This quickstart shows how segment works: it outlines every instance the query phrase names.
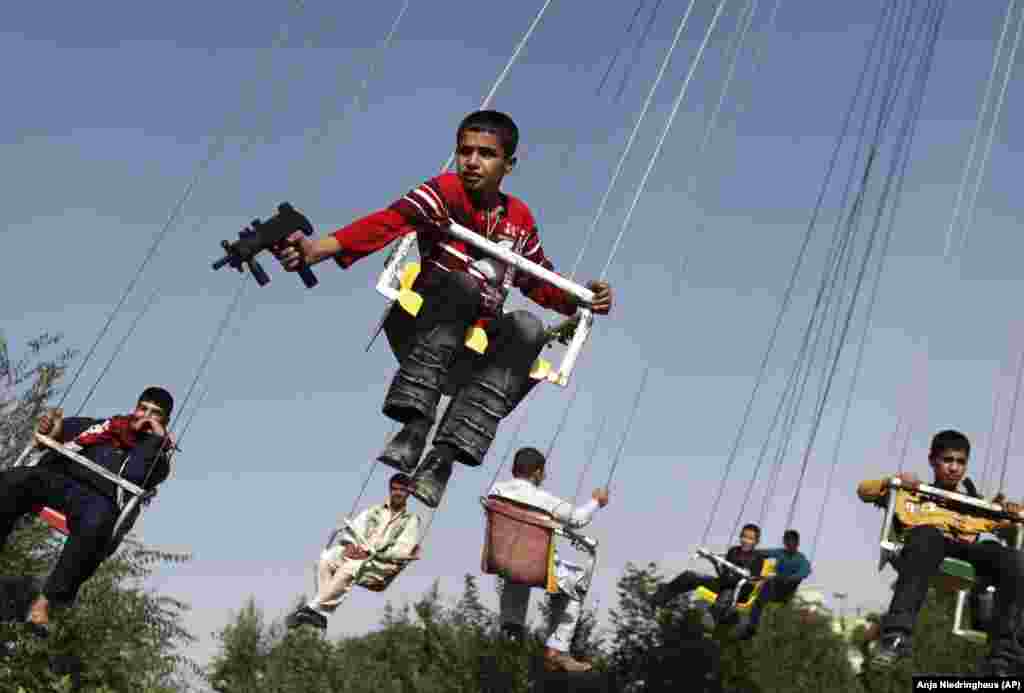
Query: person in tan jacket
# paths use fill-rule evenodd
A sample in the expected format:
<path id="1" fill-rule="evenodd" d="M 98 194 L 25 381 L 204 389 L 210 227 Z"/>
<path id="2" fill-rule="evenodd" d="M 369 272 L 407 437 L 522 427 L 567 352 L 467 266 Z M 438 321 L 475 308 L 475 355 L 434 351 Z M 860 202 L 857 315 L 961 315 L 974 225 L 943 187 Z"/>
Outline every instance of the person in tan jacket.
<path id="1" fill-rule="evenodd" d="M 969 515 L 962 506 L 948 505 L 918 493 L 917 488 L 922 483 L 913 472 L 896 475 L 906 486 L 897 490 L 894 527 L 902 533 L 903 549 L 893 563 L 898 575 L 890 608 L 882 619 L 880 644 L 874 662 L 874 666 L 889 666 L 897 659 L 910 654 L 913 627 L 927 595 L 930 579 L 938 573 L 942 561 L 947 557 L 965 561 L 973 565 L 977 574 L 991 580 L 997 591 L 997 616 L 990 639 L 992 646 L 983 669 L 997 675 L 1024 673 L 1024 588 L 1024 553 L 993 542 L 977 542 L 979 535 L 1009 528 L 1013 522 Z M 932 485 L 947 491 L 977 496 L 972 483 L 965 476 L 970 450 L 969 439 L 959 431 L 945 430 L 933 436 L 928 460 L 934 475 Z M 862 501 L 884 506 L 888 499 L 890 477 L 861 482 L 856 492 Z M 1003 506 L 1009 513 L 1020 513 L 1024 508 L 1018 504 L 1007 503 Z"/>

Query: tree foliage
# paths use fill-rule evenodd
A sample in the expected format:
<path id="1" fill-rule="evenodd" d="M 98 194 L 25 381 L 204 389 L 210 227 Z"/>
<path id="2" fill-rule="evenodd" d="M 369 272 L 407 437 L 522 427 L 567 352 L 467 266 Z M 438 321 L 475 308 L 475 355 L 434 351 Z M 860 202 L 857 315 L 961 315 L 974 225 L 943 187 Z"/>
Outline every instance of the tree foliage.
<path id="1" fill-rule="evenodd" d="M 197 665 L 182 655 L 180 650 L 195 640 L 182 624 L 187 604 L 144 588 L 145 579 L 161 566 L 179 564 L 189 559 L 189 555 L 163 552 L 147 548 L 129 536 L 119 549 L 83 587 L 73 608 L 53 612 L 53 630 L 45 642 L 27 635 L 20 624 L 0 624 L 0 640 L 13 644 L 13 654 L 0 660 L 0 691 L 71 691 L 73 676 L 54 673 L 54 662 L 71 663 L 81 671 L 81 690 L 103 693 L 168 693 L 189 690 L 188 677 L 201 673 Z M 6 401 L 0 401 L 0 468 L 9 467 L 29 441 L 35 420 L 55 393 L 74 352 L 67 349 L 48 359 L 45 354 L 61 343 L 60 335 L 45 335 L 27 344 L 27 355 L 13 362 L 5 346 L 0 352 L 0 381 L 11 384 Z M 54 565 L 64 540 L 30 516 L 15 530 L 0 556 L 0 575 L 45 577 Z M 40 377 L 46 371 L 49 380 Z"/>

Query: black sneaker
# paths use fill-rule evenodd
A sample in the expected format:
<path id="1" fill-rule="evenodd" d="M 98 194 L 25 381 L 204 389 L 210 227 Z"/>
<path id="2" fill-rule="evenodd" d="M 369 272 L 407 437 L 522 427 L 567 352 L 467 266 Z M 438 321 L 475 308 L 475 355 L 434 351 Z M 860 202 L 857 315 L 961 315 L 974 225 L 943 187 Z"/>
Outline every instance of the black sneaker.
<path id="1" fill-rule="evenodd" d="M 376 458 L 380 462 L 407 474 L 411 474 L 416 470 L 427 442 L 427 433 L 421 431 L 419 427 L 411 425 L 405 425 L 387 445 L 382 453 Z"/>
<path id="2" fill-rule="evenodd" d="M 871 660 L 872 669 L 887 669 L 893 667 L 899 659 L 909 657 L 911 653 L 911 645 L 909 636 L 901 633 L 882 636 L 877 649 Z"/>
<path id="3" fill-rule="evenodd" d="M 327 618 L 323 615 L 315 611 L 308 606 L 304 605 L 295 610 L 286 620 L 286 624 L 287 628 L 292 629 L 305 625 L 309 625 L 321 630 L 327 630 Z"/>

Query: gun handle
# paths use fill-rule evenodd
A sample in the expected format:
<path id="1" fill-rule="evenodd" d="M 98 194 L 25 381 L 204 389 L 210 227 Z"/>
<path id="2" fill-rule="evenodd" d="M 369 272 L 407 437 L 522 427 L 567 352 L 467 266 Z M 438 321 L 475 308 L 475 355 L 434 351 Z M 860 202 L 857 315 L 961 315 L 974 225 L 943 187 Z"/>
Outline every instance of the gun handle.
<path id="1" fill-rule="evenodd" d="M 264 286 L 270 282 L 270 278 L 256 259 L 249 260 L 250 269 L 259 286 Z"/>
<path id="2" fill-rule="evenodd" d="M 297 271 L 307 289 L 311 289 L 318 285 L 318 280 L 309 266 L 303 266 Z"/>

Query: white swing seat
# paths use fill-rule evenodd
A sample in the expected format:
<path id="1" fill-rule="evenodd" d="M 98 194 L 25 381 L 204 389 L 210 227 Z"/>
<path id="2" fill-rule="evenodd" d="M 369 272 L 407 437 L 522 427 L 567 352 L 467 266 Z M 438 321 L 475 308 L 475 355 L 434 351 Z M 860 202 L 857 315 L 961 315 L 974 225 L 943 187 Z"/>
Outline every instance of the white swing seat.
<path id="1" fill-rule="evenodd" d="M 712 553 L 703 547 L 696 549 L 695 556 L 708 560 L 716 567 L 734 572 L 742 577 L 733 590 L 730 604 L 730 608 L 743 612 L 749 612 L 765 583 L 762 582 L 754 586 L 750 593 L 744 601 L 739 602 L 739 596 L 752 577 L 749 571 L 728 561 L 723 557 Z M 695 599 L 711 604 L 716 603 L 719 594 L 703 586 L 700 586 L 693 591 Z M 762 563 L 761 577 L 769 577 L 775 575 L 776 559 L 765 559 Z"/>
<path id="2" fill-rule="evenodd" d="M 574 296 L 581 304 L 576 314 L 547 330 L 547 345 L 559 340 L 568 347 L 557 370 L 545 359 L 537 358 L 530 371 L 530 378 L 567 387 L 572 370 L 589 336 L 593 321 L 593 314 L 590 308 L 594 299 L 593 292 L 511 251 L 456 223 L 452 223 L 447 232 L 456 238 L 521 271 L 558 287 Z M 398 246 L 389 259 L 377 282 L 377 291 L 398 305 L 414 317 L 423 305 L 423 298 L 412 288 L 421 268 L 418 262 L 404 262 L 415 241 L 415 233 L 410 233 L 401 239 Z M 467 348 L 482 354 L 486 352 L 488 341 L 483 325 L 478 322 L 467 329 L 464 342 Z"/>
<path id="3" fill-rule="evenodd" d="M 127 498 L 120 510 L 118 518 L 115 522 L 108 547 L 108 554 L 113 552 L 132 528 L 141 512 L 143 506 L 149 503 L 156 494 L 156 489 L 146 490 L 124 479 L 49 437 L 36 433 L 33 438 L 39 444 L 82 466 L 101 477 L 115 484 Z M 54 531 L 65 536 L 71 536 L 66 514 L 45 506 L 37 506 L 32 509 L 36 516 Z M 35 445 L 31 443 L 11 467 L 32 466 L 38 463 L 45 451 L 36 449 Z"/>
<path id="4" fill-rule="evenodd" d="M 957 594 L 957 602 L 952 631 L 954 635 L 981 642 L 987 640 L 987 634 L 967 628 L 964 624 L 967 599 L 970 591 L 977 583 L 978 576 L 975 567 L 967 561 L 946 557 L 940 565 L 939 571 L 929 582 L 940 592 Z M 963 494 L 948 491 L 921 483 L 915 491 L 922 496 L 939 499 L 981 510 L 987 514 L 1014 521 L 1016 530 L 1014 548 L 1021 551 L 1024 540 L 1024 518 L 1008 513 L 999 505 Z M 881 533 L 879 571 L 888 563 L 894 563 L 903 547 L 902 537 L 895 524 L 896 492 L 904 485 L 900 479 L 894 478 L 889 481 L 889 491 Z M 995 588 L 991 586 L 987 589 L 994 592 Z"/>
<path id="5" fill-rule="evenodd" d="M 590 555 L 582 583 L 589 585 L 597 563 L 597 540 L 571 531 L 558 522 L 546 511 L 496 495 L 479 498 L 485 512 L 486 526 L 480 567 L 484 574 L 498 575 L 510 583 L 542 588 L 550 594 L 559 590 L 555 569 L 555 535 L 568 539 L 576 548 Z"/>
<path id="6" fill-rule="evenodd" d="M 332 530 L 325 545 L 325 551 L 338 545 L 353 544 L 367 550 L 371 554 L 362 564 L 354 579 L 353 584 L 373 592 L 384 592 L 398 576 L 413 562 L 420 558 L 418 545 L 414 550 L 412 555 L 406 558 L 384 559 L 377 556 L 375 551 L 369 549 L 369 544 L 346 517 L 343 527 Z M 314 586 L 318 591 L 318 562 L 314 566 Z"/>

